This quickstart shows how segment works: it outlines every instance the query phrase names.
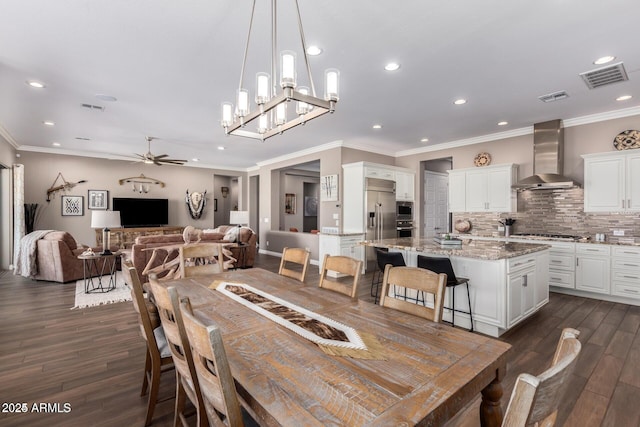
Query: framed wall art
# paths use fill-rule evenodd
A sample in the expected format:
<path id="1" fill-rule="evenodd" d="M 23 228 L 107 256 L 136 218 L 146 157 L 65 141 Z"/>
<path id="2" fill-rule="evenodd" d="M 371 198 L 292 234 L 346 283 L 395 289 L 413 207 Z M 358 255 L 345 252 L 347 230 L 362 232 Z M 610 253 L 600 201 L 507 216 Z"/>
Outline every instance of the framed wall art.
<path id="1" fill-rule="evenodd" d="M 285 214 L 295 214 L 296 212 L 296 194 L 294 193 L 286 193 L 285 196 Z"/>
<path id="2" fill-rule="evenodd" d="M 322 176 L 320 181 L 321 189 L 321 201 L 338 201 L 338 174 Z"/>
<path id="3" fill-rule="evenodd" d="M 62 216 L 84 216 L 84 196 L 72 196 L 62 195 L 61 198 L 61 202 Z"/>
<path id="4" fill-rule="evenodd" d="M 108 210 L 108 190 L 88 190 L 88 209 L 101 210 Z"/>

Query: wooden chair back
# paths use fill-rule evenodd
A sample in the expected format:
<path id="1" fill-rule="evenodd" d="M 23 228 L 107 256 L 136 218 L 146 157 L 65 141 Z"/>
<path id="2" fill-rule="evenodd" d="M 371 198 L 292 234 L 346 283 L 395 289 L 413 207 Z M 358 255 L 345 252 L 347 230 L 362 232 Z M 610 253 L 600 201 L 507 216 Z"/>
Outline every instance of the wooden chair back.
<path id="1" fill-rule="evenodd" d="M 576 364 L 577 358 L 581 350 L 581 343 L 577 338 L 580 331 L 570 328 L 565 328 L 562 332 L 550 368 L 538 376 L 526 374 L 520 374 L 517 379 L 508 405 L 502 425 L 511 427 L 520 426 L 555 426 L 558 406 L 562 400 L 567 388 Z"/>
<path id="2" fill-rule="evenodd" d="M 204 405 L 195 368 L 192 354 L 179 305 L 179 297 L 175 287 L 166 287 L 162 286 L 155 275 L 150 275 L 150 283 L 155 302 L 158 308 L 160 318 L 177 373 L 176 378 L 177 383 L 176 394 L 176 409 L 174 426 L 179 419 L 183 425 L 188 425 L 184 411 L 184 392 L 188 396 L 192 403 L 197 408 L 198 425 L 206 425 Z"/>
<path id="3" fill-rule="evenodd" d="M 440 274 L 427 270 L 415 267 L 399 266 L 394 267 L 390 264 L 387 264 L 384 271 L 382 292 L 380 299 L 380 305 L 425 318 L 437 322 L 441 322 L 443 310 L 445 290 L 447 278 L 446 274 Z M 394 285 L 433 295 L 434 303 L 434 308 L 392 297 L 388 295 L 389 287 Z"/>
<path id="4" fill-rule="evenodd" d="M 184 278 L 196 276 L 221 273 L 225 271 L 222 247 L 218 244 L 191 244 L 179 248 L 180 268 L 179 266 L 180 276 Z"/>
<path id="5" fill-rule="evenodd" d="M 323 261 L 323 265 L 319 283 L 319 287 L 339 292 L 349 296 L 354 299 L 357 294 L 357 287 L 361 273 L 362 261 L 345 256 L 331 256 L 327 253 Z M 344 278 L 332 279 L 327 275 L 328 271 L 333 271 L 351 277 L 351 280 Z"/>
<path id="6" fill-rule="evenodd" d="M 310 252 L 302 248 L 291 248 L 285 247 L 283 251 L 278 274 L 296 279 L 302 282 L 304 282 L 306 276 L 306 272 L 309 264 Z M 296 264 L 298 269 L 291 269 L 289 264 Z"/>
<path id="7" fill-rule="evenodd" d="M 122 270 L 125 280 L 131 287 L 132 302 L 135 310 L 139 316 L 139 324 L 142 336 L 147 344 L 145 366 L 141 395 L 149 394 L 145 422 L 145 427 L 151 424 L 158 397 L 161 373 L 173 367 L 171 355 L 161 327 L 157 309 L 153 303 L 145 297 L 143 287 L 136 269 L 130 261 L 123 261 Z M 156 338 L 156 328 L 158 332 L 158 338 Z"/>
<path id="8" fill-rule="evenodd" d="M 244 425 L 239 400 L 227 358 L 225 349 L 219 328 L 215 325 L 206 326 L 194 316 L 189 300 L 185 298 L 180 303 L 180 308 L 191 347 L 197 374 L 210 424 L 216 426 L 242 427 Z M 221 413 L 225 418 L 225 424 L 220 417 Z"/>

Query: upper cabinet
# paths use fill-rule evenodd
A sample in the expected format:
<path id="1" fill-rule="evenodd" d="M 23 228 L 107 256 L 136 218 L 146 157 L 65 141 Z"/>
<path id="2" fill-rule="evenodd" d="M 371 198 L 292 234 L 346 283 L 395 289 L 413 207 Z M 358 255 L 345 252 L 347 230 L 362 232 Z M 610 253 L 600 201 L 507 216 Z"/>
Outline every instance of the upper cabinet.
<path id="1" fill-rule="evenodd" d="M 517 208 L 516 193 L 510 186 L 517 181 L 517 165 L 512 164 L 500 165 L 453 170 L 449 171 L 449 207 L 451 212 L 515 212 Z"/>
<path id="2" fill-rule="evenodd" d="M 584 161 L 584 212 L 621 212 L 640 211 L 640 150 L 612 152 L 583 155 Z"/>
<path id="3" fill-rule="evenodd" d="M 396 200 L 401 201 L 414 201 L 415 196 L 414 195 L 415 183 L 414 185 L 415 178 L 415 174 L 412 172 L 406 172 L 396 171 L 395 175 L 396 189 Z"/>

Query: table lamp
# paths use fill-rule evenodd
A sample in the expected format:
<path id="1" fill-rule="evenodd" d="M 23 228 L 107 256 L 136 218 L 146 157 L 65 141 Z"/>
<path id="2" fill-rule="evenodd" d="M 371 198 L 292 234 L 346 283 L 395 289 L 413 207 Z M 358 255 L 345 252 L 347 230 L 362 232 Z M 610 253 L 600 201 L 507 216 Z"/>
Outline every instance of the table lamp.
<path id="1" fill-rule="evenodd" d="M 102 240 L 103 244 L 103 250 L 99 255 L 111 255 L 110 246 L 110 227 L 115 228 L 121 227 L 120 212 L 118 211 L 94 210 L 91 217 L 91 228 L 103 228 L 103 236 Z"/>
<path id="2" fill-rule="evenodd" d="M 230 211 L 230 224 L 235 224 L 239 226 L 246 225 L 249 223 L 249 211 Z"/>

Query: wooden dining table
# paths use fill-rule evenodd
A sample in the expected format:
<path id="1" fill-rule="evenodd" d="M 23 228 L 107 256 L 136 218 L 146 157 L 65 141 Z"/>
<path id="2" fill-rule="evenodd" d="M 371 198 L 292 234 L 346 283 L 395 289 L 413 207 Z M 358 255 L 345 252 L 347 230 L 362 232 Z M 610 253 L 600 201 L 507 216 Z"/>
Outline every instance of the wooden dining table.
<path id="1" fill-rule="evenodd" d="M 247 402 L 261 426 L 441 426 L 469 403 L 482 394 L 479 418 L 483 426 L 499 426 L 502 420 L 500 379 L 505 375 L 509 344 L 484 336 L 421 318 L 296 281 L 262 269 L 227 271 L 220 274 L 161 282 L 167 287 L 174 286 L 181 297 L 189 297 L 196 316 L 206 323 L 215 322 L 221 329 L 229 362 L 239 395 Z M 225 281 L 247 285 L 363 332 L 375 336 L 384 349 L 384 360 L 370 360 L 330 355 L 322 351 L 319 346 L 210 287 L 215 281 Z"/>

